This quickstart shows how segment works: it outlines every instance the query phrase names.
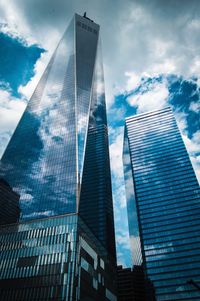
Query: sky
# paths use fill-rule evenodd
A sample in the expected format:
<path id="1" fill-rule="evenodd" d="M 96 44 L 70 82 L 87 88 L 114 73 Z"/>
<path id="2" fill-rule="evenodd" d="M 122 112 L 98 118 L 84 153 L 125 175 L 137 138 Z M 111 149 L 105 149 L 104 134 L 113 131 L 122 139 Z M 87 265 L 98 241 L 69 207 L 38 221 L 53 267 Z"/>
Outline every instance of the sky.
<path id="1" fill-rule="evenodd" d="M 200 0 L 150 0 L 83 0 L 8 0 L 0 0 L 0 144 L 0 158 L 26 106 L 28 100 L 32 94 L 58 42 L 75 12 L 82 14 L 86 11 L 88 16 L 101 26 L 101 33 L 103 53 L 109 133 L 113 193 L 118 263 L 127 266 L 131 266 L 130 244 L 129 246 L 125 190 L 123 180 L 122 151 L 124 124 L 125 117 L 144 112 L 159 109 L 170 105 L 173 109 L 197 177 L 200 183 L 200 45 L 199 39 L 200 25 Z"/>

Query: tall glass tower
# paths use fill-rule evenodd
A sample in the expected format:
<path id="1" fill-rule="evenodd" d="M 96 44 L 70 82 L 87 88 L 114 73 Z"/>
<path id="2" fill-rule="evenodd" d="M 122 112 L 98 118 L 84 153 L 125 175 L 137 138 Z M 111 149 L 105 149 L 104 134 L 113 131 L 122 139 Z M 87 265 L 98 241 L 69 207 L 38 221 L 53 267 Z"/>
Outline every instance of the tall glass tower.
<path id="1" fill-rule="evenodd" d="M 125 180 L 127 192 L 127 200 L 130 234 L 133 250 L 135 263 L 143 261 L 146 271 L 147 276 L 154 285 L 156 296 L 156 300 L 200 300 L 200 291 L 199 287 L 200 281 L 200 188 L 192 167 L 190 160 L 174 117 L 170 108 L 166 108 L 158 111 L 146 113 L 131 117 L 126 119 L 123 156 Z"/>
<path id="2" fill-rule="evenodd" d="M 113 211 L 106 113 L 104 83 L 99 26 L 84 15 L 84 17 L 75 14 L 54 53 L 28 104 L 24 113 L 2 157 L 0 165 L 0 177 L 4 179 L 20 197 L 18 214 L 19 226 L 1 227 L 1 238 L 5 246 L 5 252 L 0 256 L 3 269 L 0 294 L 4 296 L 4 300 L 14 300 L 12 296 L 19 296 L 15 300 L 29 300 L 34 295 L 33 300 L 90 300 L 115 300 L 114 289 L 112 269 L 116 261 Z M 26 290 L 22 283 L 19 279 L 25 279 L 30 287 L 34 283 L 34 287 Z M 30 280 L 29 277 L 40 277 L 40 280 Z M 52 280 L 50 275 L 57 275 L 57 280 Z M 19 252 L 12 251 L 13 245 L 17 248 Z M 13 260 L 12 264 L 6 261 L 8 257 Z M 40 281 L 45 288 L 41 290 Z M 89 274 L 84 277 L 84 273 Z"/>

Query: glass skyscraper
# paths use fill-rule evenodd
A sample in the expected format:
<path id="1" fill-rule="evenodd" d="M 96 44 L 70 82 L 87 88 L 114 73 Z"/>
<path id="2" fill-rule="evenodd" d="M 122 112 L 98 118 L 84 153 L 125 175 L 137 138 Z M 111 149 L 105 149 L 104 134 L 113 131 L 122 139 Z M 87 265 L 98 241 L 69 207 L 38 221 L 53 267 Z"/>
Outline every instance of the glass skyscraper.
<path id="1" fill-rule="evenodd" d="M 156 295 L 156 300 L 200 300 L 200 188 L 194 172 L 186 149 L 172 112 L 170 108 L 142 114 L 127 118 L 125 128 L 123 157 L 125 181 L 126 185 L 128 214 L 130 234 L 134 256 L 134 264 L 143 261 L 147 276 L 154 286 Z"/>
<path id="2" fill-rule="evenodd" d="M 0 238 L 2 251 L 0 257 L 0 300 L 115 300 L 114 275 L 116 257 L 109 154 L 104 83 L 99 25 L 88 18 L 75 14 L 54 53 L 32 96 L 22 117 L 1 159 L 0 168 L 0 177 L 4 179 L 20 197 L 18 201 L 18 225 L 2 226 L 0 230 Z"/>

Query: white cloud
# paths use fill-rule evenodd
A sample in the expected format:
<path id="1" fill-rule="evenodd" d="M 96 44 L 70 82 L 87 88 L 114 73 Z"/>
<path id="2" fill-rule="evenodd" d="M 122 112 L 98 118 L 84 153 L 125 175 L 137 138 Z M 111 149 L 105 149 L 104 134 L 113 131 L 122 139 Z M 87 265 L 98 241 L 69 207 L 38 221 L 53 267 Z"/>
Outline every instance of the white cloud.
<path id="1" fill-rule="evenodd" d="M 123 165 L 122 159 L 123 139 L 123 133 L 124 129 L 125 128 L 121 127 L 112 131 L 112 137 L 113 141 L 110 146 L 110 151 L 111 167 L 112 175 L 115 179 L 113 185 L 114 183 L 113 195 L 114 201 L 116 205 L 116 206 L 120 206 L 120 208 L 125 208 L 126 206 L 125 188 L 124 186 Z"/>
<path id="2" fill-rule="evenodd" d="M 10 94 L 9 90 L 0 89 L 0 159 L 4 151 L 5 147 L 9 141 L 10 138 L 16 126 L 19 121 L 24 110 L 26 106 L 26 105 L 25 101 L 17 99 Z"/>
<path id="3" fill-rule="evenodd" d="M 141 81 L 141 77 L 136 74 L 133 72 L 125 72 L 125 76 L 127 77 L 127 81 L 125 89 L 126 91 L 130 91 L 134 89 L 139 85 Z"/>
<path id="4" fill-rule="evenodd" d="M 116 236 L 116 240 L 117 244 L 121 245 L 123 248 L 124 249 L 130 250 L 130 241 L 128 232 L 119 232 L 121 233 L 117 233 Z"/>
<path id="5" fill-rule="evenodd" d="M 0 119 L 1 123 L 0 130 L 1 133 L 5 131 L 13 131 L 13 130 L 20 118 L 25 108 L 26 104 L 23 100 L 20 100 L 13 97 L 8 90 L 0 89 L 0 101 L 1 99 L 0 106 Z"/>
<path id="6" fill-rule="evenodd" d="M 184 3 L 180 9 L 172 5 L 163 2 L 153 1 L 149 2 L 143 1 L 132 1 L 131 5 L 127 6 L 127 10 L 123 8 L 119 20 L 115 25 L 117 29 L 117 34 L 118 42 L 116 41 L 114 57 L 113 60 L 118 62 L 118 66 L 109 66 L 113 68 L 112 79 L 113 77 L 119 86 L 125 86 L 125 78 L 121 77 L 128 73 L 123 70 L 130 70 L 134 71 L 133 82 L 129 81 L 130 85 L 135 86 L 144 73 L 148 73 L 151 77 L 160 74 L 164 74 L 175 73 L 187 77 L 195 74 L 199 77 L 200 73 L 199 68 L 200 61 L 199 56 L 199 42 L 197 33 L 200 28 L 199 16 L 193 14 L 193 9 L 198 9 L 200 4 L 196 1 L 192 1 L 193 5 Z M 168 10 L 169 14 L 163 12 Z M 189 65 L 184 63 L 189 61 Z M 132 88 L 129 86 L 127 90 Z"/>
<path id="7" fill-rule="evenodd" d="M 190 156 L 191 161 L 196 175 L 197 179 L 200 185 L 200 156 L 194 156 L 196 157 Z"/>
<path id="8" fill-rule="evenodd" d="M 199 113 L 200 111 L 200 102 L 191 102 L 190 105 L 189 109 L 192 111 L 196 112 L 194 113 Z"/>
<path id="9" fill-rule="evenodd" d="M 123 133 L 120 133 L 115 139 L 113 143 L 110 146 L 111 165 L 113 173 L 117 177 L 121 177 L 123 176 L 122 161 L 122 156 L 123 138 Z"/>
<path id="10" fill-rule="evenodd" d="M 148 90 L 129 96 L 127 100 L 130 105 L 132 106 L 136 106 L 137 108 L 137 112 L 140 113 L 153 110 L 160 109 L 166 106 L 169 94 L 166 81 L 162 83 L 158 82 L 154 82 L 153 84 L 149 86 Z"/>
<path id="11" fill-rule="evenodd" d="M 50 57 L 50 53 L 46 52 L 44 53 L 42 53 L 40 58 L 37 61 L 34 67 L 34 75 L 28 82 L 25 86 L 20 85 L 17 91 L 23 95 L 21 96 L 27 99 L 30 99 L 45 69 L 49 61 Z"/>
<path id="12" fill-rule="evenodd" d="M 115 179 L 115 188 L 113 192 L 114 204 L 119 207 L 122 208 L 126 208 L 126 194 L 125 187 L 123 181 L 124 180 L 120 178 L 116 178 L 118 179 Z"/>
<path id="13" fill-rule="evenodd" d="M 188 148 L 191 155 L 196 153 L 199 152 L 200 152 L 200 131 L 196 131 L 191 139 L 187 136 L 184 133 L 182 136 L 187 148 Z"/>
<path id="14" fill-rule="evenodd" d="M 181 5 L 174 5 L 170 2 L 153 0 L 149 2 L 145 1 L 128 1 L 130 0 L 120 1 L 116 0 L 113 6 L 113 1 L 100 3 L 96 0 L 90 1 L 83 3 L 79 0 L 74 0 L 73 3 L 64 0 L 60 0 L 58 5 L 56 1 L 20 0 L 17 3 L 13 0 L 2 0 L 0 17 L 3 23 L 9 25 L 9 30 L 23 37 L 30 43 L 39 43 L 51 53 L 59 40 L 74 12 L 82 13 L 83 11 L 87 10 L 89 16 L 101 25 L 101 32 L 103 43 L 103 55 L 105 67 L 105 71 L 107 98 L 109 105 L 114 101 L 114 96 L 119 87 L 124 87 L 126 80 L 124 75 L 128 73 L 134 73 L 134 78 L 130 81 L 130 85 L 136 85 L 142 75 L 147 72 L 150 76 L 160 73 L 174 73 L 189 76 L 196 74 L 199 78 L 200 71 L 199 42 L 200 18 L 195 12 L 199 10 L 200 2 L 195 0 L 185 1 Z"/>
<path id="15" fill-rule="evenodd" d="M 183 135 L 187 136 L 188 134 L 186 130 L 187 126 L 187 114 L 183 112 L 178 111 L 180 110 L 175 110 L 174 114 L 175 113 L 177 123 L 180 130 L 182 134 Z"/>
<path id="16" fill-rule="evenodd" d="M 200 184 L 200 155 L 199 157 L 200 149 L 200 130 L 196 132 L 195 132 L 192 137 L 191 140 L 183 131 L 182 135 L 184 142 L 189 153 L 192 164 L 198 180 Z"/>
<path id="17" fill-rule="evenodd" d="M 183 112 L 175 111 L 175 115 L 179 129 L 182 135 L 183 140 L 185 144 L 187 150 L 189 154 L 190 158 L 191 161 L 199 183 L 200 183 L 200 164 L 199 160 L 200 146 L 200 131 L 196 131 L 190 139 L 187 129 L 187 114 Z"/>
<path id="18" fill-rule="evenodd" d="M 0 18 L 1 22 L 0 31 L 8 34 L 14 37 L 17 37 L 25 41 L 26 41 L 26 43 L 30 45 L 35 43 L 37 42 L 32 33 L 31 32 L 30 28 L 27 23 L 25 17 L 24 19 L 24 14 L 20 7 L 16 2 L 17 1 L 12 1 L 12 0 L 8 2 L 6 0 L 2 0 L 0 4 L 1 9 Z"/>

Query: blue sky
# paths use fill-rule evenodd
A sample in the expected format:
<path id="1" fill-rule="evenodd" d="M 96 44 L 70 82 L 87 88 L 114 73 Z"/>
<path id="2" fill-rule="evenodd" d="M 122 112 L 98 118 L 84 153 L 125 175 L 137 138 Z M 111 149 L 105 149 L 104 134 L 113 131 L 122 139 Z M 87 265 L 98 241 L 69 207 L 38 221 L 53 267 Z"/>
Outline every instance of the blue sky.
<path id="1" fill-rule="evenodd" d="M 43 0 L 19 0 L 17 4 L 14 0 L 7 2 L 2 0 L 0 6 L 0 126 L 0 156 L 5 148 L 13 131 L 16 126 L 29 99 L 50 57 L 74 12 L 82 13 L 87 10 L 89 16 L 101 25 L 101 33 L 103 44 L 103 53 L 107 101 L 111 161 L 113 185 L 113 195 L 115 211 L 118 262 L 129 266 L 131 262 L 128 235 L 125 191 L 123 183 L 122 152 L 124 118 L 131 115 L 168 106 L 172 106 L 185 143 L 188 149 L 196 173 L 200 181 L 200 63 L 199 46 L 200 18 L 200 2 L 179 0 L 168 1 L 156 0 L 148 1 L 114 0 L 105 1 L 89 0 L 84 2 L 79 0 L 69 1 Z"/>
<path id="2" fill-rule="evenodd" d="M 0 81 L 5 84 L 9 85 L 13 96 L 20 96 L 18 92 L 18 87 L 21 85 L 26 85 L 30 79 L 30 78 L 34 76 L 34 66 L 36 62 L 44 51 L 44 49 L 42 49 L 36 45 L 32 45 L 30 46 L 26 45 L 26 42 L 18 38 L 14 38 L 8 34 L 0 32 L 0 59 L 1 63 L 0 76 Z"/>

